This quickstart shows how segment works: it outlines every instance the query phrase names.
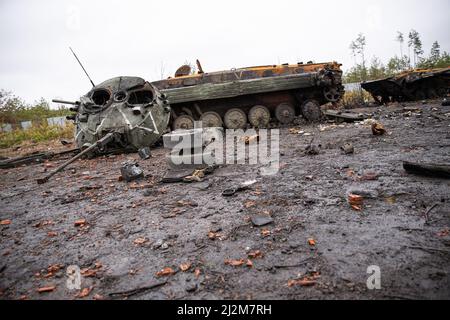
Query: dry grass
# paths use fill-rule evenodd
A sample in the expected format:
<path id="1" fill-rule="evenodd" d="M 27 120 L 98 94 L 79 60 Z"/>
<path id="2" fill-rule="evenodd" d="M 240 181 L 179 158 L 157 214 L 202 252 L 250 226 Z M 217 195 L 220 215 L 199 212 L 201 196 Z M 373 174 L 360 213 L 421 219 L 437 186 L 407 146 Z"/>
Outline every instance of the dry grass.
<path id="1" fill-rule="evenodd" d="M 65 138 L 69 139 L 73 138 L 74 134 L 74 125 L 71 123 L 69 123 L 64 126 L 52 126 L 48 125 L 34 126 L 26 130 L 14 130 L 10 132 L 0 132 L 0 149 L 8 148 L 22 144 L 28 141 L 32 143 L 47 141 L 55 139 Z"/>
<path id="2" fill-rule="evenodd" d="M 343 106 L 350 108 L 358 107 L 359 106 L 366 103 L 374 101 L 372 97 L 367 91 L 363 90 L 355 90 L 353 91 L 346 91 L 343 98 L 341 102 Z"/>

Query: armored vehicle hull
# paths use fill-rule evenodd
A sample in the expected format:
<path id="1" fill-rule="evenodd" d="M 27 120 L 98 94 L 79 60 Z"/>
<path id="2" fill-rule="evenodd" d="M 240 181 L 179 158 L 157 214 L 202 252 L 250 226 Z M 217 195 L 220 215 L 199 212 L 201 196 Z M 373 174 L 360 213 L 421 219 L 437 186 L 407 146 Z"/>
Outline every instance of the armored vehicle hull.
<path id="1" fill-rule="evenodd" d="M 254 127 L 264 127 L 274 120 L 282 124 L 289 124 L 296 116 L 301 114 L 308 120 L 318 120 L 321 116 L 320 106 L 329 102 L 337 102 L 343 96 L 342 75 L 339 63 L 330 63 L 262 66 L 207 73 L 200 72 L 192 75 L 186 75 L 184 71 L 174 77 L 151 83 L 166 95 L 171 105 L 171 121 L 172 129 L 190 129 L 194 127 L 194 121 L 202 121 L 202 125 L 206 127 L 224 127 L 233 129 L 244 128 L 249 124 Z"/>
<path id="2" fill-rule="evenodd" d="M 377 102 L 384 104 L 390 102 L 414 101 L 418 100 L 429 99 L 445 96 L 450 91 L 450 67 L 445 68 L 428 70 L 417 70 L 407 71 L 392 77 L 379 80 L 365 82 L 361 84 L 362 88 L 369 92 Z"/>

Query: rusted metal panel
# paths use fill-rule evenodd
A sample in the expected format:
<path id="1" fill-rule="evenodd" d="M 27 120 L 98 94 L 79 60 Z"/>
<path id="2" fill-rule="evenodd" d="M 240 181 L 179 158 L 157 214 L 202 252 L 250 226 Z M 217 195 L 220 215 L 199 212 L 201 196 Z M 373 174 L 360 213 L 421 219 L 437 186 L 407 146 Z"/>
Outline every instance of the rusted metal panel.
<path id="1" fill-rule="evenodd" d="M 248 80 L 235 81 L 215 84 L 211 83 L 204 84 L 193 87 L 183 87 L 163 90 L 172 104 L 194 101 L 210 100 L 222 98 L 228 98 L 242 95 L 289 90 L 300 88 L 306 88 L 315 85 L 317 78 L 317 73 L 309 73 L 311 74 L 293 75 L 265 78 L 260 78 Z"/>

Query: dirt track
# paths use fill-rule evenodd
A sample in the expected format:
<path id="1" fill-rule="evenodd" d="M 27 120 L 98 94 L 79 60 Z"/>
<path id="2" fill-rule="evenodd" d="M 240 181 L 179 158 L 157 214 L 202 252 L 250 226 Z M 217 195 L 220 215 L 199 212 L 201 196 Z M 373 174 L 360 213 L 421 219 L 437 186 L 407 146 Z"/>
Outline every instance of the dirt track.
<path id="1" fill-rule="evenodd" d="M 1 205 L 0 220 L 10 219 L 12 224 L 0 226 L 0 299 L 72 299 L 80 292 L 67 290 L 65 270 L 70 265 L 78 265 L 82 270 L 82 288 L 92 288 L 86 298 L 124 298 L 110 293 L 140 288 L 168 280 L 156 288 L 130 293 L 130 299 L 379 299 L 450 298 L 450 181 L 444 179 L 415 176 L 404 172 L 401 160 L 450 163 L 450 119 L 450 108 L 432 102 L 425 104 L 406 104 L 424 109 L 422 114 L 403 112 L 403 106 L 361 110 L 372 114 L 384 124 L 389 134 L 374 137 L 368 125 L 345 124 L 320 131 L 317 125 L 300 125 L 301 130 L 313 134 L 321 149 L 317 156 L 305 155 L 304 150 L 311 138 L 289 133 L 289 128 L 282 129 L 280 136 L 280 172 L 274 176 L 260 176 L 258 166 L 223 166 L 199 183 L 159 184 L 166 171 L 164 148 L 153 150 L 153 158 L 139 162 L 147 176 L 136 184 L 118 181 L 121 163 L 128 159 L 138 159 L 137 154 L 114 156 L 79 161 L 45 185 L 37 185 L 34 179 L 44 174 L 45 167 L 58 165 L 63 159 L 44 164 L 0 171 Z M 367 290 L 367 270 L 371 264 L 381 268 L 381 290 Z M 227 199 L 221 195 L 223 190 L 250 179 L 259 181 L 250 189 Z M 347 192 L 364 194 L 363 211 L 354 211 L 346 201 Z M 263 227 L 253 227 L 248 217 L 255 214 L 269 214 L 275 222 Z M 308 286 L 288 285 L 289 280 L 304 279 L 305 274 L 313 282 Z M 355 148 L 355 155 L 344 155 L 339 147 L 349 141 Z M 157 278 L 156 272 L 169 266 L 177 273 Z M 240 267 L 224 264 L 227 259 L 245 261 Z M 56 286 L 52 292 L 38 293 L 37 288 Z M 185 263 L 192 264 L 185 273 L 178 267 Z M 85 218 L 86 224 L 76 227 L 74 222 Z M 375 180 L 366 180 L 372 173 L 376 174 Z M 246 266 L 250 254 L 253 267 Z M 428 223 L 424 214 L 430 207 Z M 314 239 L 315 245 L 308 244 L 308 239 Z M 430 117 L 430 112 L 443 118 Z"/>

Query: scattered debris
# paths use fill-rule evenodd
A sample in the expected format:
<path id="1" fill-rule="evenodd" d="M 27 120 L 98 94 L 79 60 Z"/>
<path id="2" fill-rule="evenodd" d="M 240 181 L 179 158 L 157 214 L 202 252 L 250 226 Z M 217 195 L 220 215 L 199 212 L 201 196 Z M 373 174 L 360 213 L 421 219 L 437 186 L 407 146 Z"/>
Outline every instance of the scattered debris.
<path id="1" fill-rule="evenodd" d="M 264 258 L 262 257 L 264 257 L 263 253 L 259 250 L 255 250 L 257 251 L 252 251 L 248 253 L 248 257 L 252 259 Z"/>
<path id="2" fill-rule="evenodd" d="M 147 241 L 148 243 L 148 239 L 144 237 L 141 237 L 136 239 L 132 242 L 136 245 L 142 245 L 146 243 Z"/>
<path id="3" fill-rule="evenodd" d="M 346 111 L 345 112 L 337 110 L 326 110 L 323 112 L 325 116 L 331 119 L 335 119 L 347 122 L 361 121 L 365 119 L 365 117 L 363 114 L 359 113 L 352 112 Z"/>
<path id="4" fill-rule="evenodd" d="M 77 227 L 81 227 L 85 225 L 86 223 L 86 219 L 78 219 L 80 220 L 76 220 L 74 223 L 74 226 Z"/>
<path id="5" fill-rule="evenodd" d="M 179 264 L 181 265 L 179 266 L 181 271 L 185 272 L 189 270 L 191 267 L 191 263 L 188 262 L 186 263 Z"/>
<path id="6" fill-rule="evenodd" d="M 60 143 L 64 146 L 70 145 L 74 142 L 72 140 L 64 139 L 60 139 Z"/>
<path id="7" fill-rule="evenodd" d="M 11 220 L 9 219 L 5 219 L 7 220 L 2 220 L 0 221 L 0 225 L 6 226 L 4 225 L 9 225 L 11 224 Z"/>
<path id="8" fill-rule="evenodd" d="M 42 287 L 38 289 L 37 290 L 38 293 L 45 293 L 54 291 L 56 288 L 56 286 L 48 286 L 46 287 Z"/>
<path id="9" fill-rule="evenodd" d="M 341 145 L 341 149 L 344 153 L 345 154 L 349 155 L 350 154 L 354 154 L 354 146 L 350 143 L 345 143 L 342 147 Z"/>
<path id="10" fill-rule="evenodd" d="M 147 286 L 142 287 L 126 291 L 118 292 L 114 292 L 107 294 L 111 297 L 117 297 L 126 298 L 134 295 L 143 293 L 149 290 L 151 290 L 162 286 L 166 284 L 167 282 L 168 281 L 164 281 L 162 282 L 158 282 L 154 284 Z"/>
<path id="11" fill-rule="evenodd" d="M 378 179 L 378 174 L 375 172 L 365 172 L 360 178 L 359 176 L 359 180 L 364 181 L 374 181 Z"/>
<path id="12" fill-rule="evenodd" d="M 201 182 L 205 176 L 205 169 L 200 169 L 202 170 L 196 170 L 191 174 L 193 175 L 188 176 L 184 178 L 183 177 L 183 182 Z"/>
<path id="13" fill-rule="evenodd" d="M 265 228 L 261 230 L 261 236 L 263 237 L 267 237 L 271 235 L 271 231 L 268 229 Z"/>
<path id="14" fill-rule="evenodd" d="M 289 280 L 288 283 L 288 287 L 297 286 L 295 285 L 304 286 L 312 286 L 316 284 L 318 279 L 320 278 L 320 273 L 318 272 L 313 272 L 309 275 L 307 275 L 299 279 Z"/>
<path id="15" fill-rule="evenodd" d="M 295 128 L 290 128 L 289 131 L 290 134 L 302 134 L 305 132 L 300 130 L 302 129 Z"/>
<path id="16" fill-rule="evenodd" d="M 220 239 L 222 235 L 217 231 L 209 231 L 208 234 L 208 238 L 211 240 Z"/>
<path id="17" fill-rule="evenodd" d="M 387 132 L 386 131 L 384 127 L 381 123 L 375 122 L 377 123 L 373 123 L 371 127 L 373 135 L 378 136 L 383 135 Z"/>
<path id="18" fill-rule="evenodd" d="M 144 173 L 143 171 L 136 162 L 126 162 L 122 164 L 121 171 L 121 175 L 124 180 L 128 182 L 139 179 L 144 177 Z"/>
<path id="19" fill-rule="evenodd" d="M 348 196 L 348 202 L 353 209 L 357 211 L 362 211 L 363 197 L 360 195 L 350 193 Z"/>
<path id="20" fill-rule="evenodd" d="M 139 149 L 138 154 L 142 160 L 146 160 L 152 157 L 150 148 L 149 147 L 146 147 Z"/>
<path id="21" fill-rule="evenodd" d="M 313 138 L 310 143 L 306 146 L 305 150 L 305 154 L 308 155 L 318 155 L 320 152 L 321 145 L 313 144 L 314 140 L 314 138 Z"/>
<path id="22" fill-rule="evenodd" d="M 76 297 L 79 298 L 83 298 L 88 296 L 91 292 L 93 288 L 91 287 L 87 288 L 83 288 L 80 292 Z"/>
<path id="23" fill-rule="evenodd" d="M 437 235 L 439 237 L 448 237 L 450 234 L 450 228 L 447 228 L 443 230 L 438 232 Z"/>
<path id="24" fill-rule="evenodd" d="M 422 164 L 403 161 L 403 167 L 405 171 L 411 174 L 414 174 L 422 176 L 450 179 L 450 165 L 444 164 L 433 164 L 435 163 Z"/>
<path id="25" fill-rule="evenodd" d="M 256 215 L 251 217 L 251 221 L 254 226 L 258 227 L 265 226 L 274 222 L 274 221 L 271 217 L 267 216 Z"/>
<path id="26" fill-rule="evenodd" d="M 429 216 L 430 212 L 436 207 L 440 204 L 439 203 L 435 203 L 424 212 L 425 222 L 426 223 L 428 223 L 430 219 Z"/>
<path id="27" fill-rule="evenodd" d="M 229 265 L 235 267 L 242 266 L 245 264 L 246 266 L 251 268 L 253 265 L 252 261 L 249 259 L 240 259 L 236 260 L 230 259 L 228 259 L 224 261 L 225 265 Z"/>
<path id="28" fill-rule="evenodd" d="M 160 277 L 165 276 L 170 276 L 174 274 L 175 274 L 175 272 L 172 268 L 168 267 L 165 268 L 161 270 L 156 273 L 156 276 Z"/>
<path id="29" fill-rule="evenodd" d="M 221 194 L 225 197 L 229 197 L 234 195 L 238 192 L 245 191 L 243 190 L 248 190 L 251 186 L 257 183 L 257 181 L 255 180 L 250 180 L 252 181 L 247 181 L 241 184 L 236 188 L 232 188 L 224 190 Z"/>

